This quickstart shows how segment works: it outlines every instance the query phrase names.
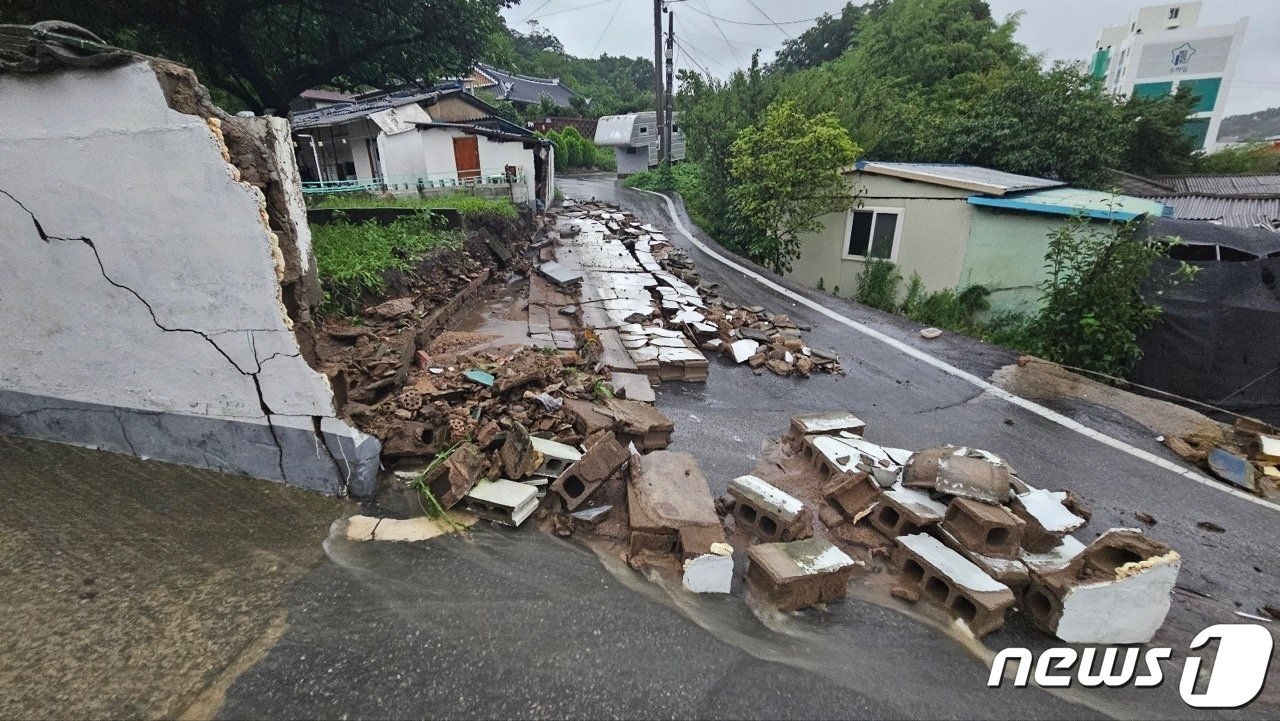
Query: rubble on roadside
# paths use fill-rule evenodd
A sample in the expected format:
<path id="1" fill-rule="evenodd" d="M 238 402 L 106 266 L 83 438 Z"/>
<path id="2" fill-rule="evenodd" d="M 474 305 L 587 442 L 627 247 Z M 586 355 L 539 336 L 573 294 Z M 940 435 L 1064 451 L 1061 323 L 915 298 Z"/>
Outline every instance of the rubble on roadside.
<path id="1" fill-rule="evenodd" d="M 1186 461 L 1206 471 L 1214 477 L 1240 489 L 1262 496 L 1273 497 L 1280 496 L 1280 428 L 1247 418 L 1238 418 L 1231 432 L 1211 436 L 1207 434 L 1187 436 L 1163 436 L 1159 439 L 1171 450 Z"/>

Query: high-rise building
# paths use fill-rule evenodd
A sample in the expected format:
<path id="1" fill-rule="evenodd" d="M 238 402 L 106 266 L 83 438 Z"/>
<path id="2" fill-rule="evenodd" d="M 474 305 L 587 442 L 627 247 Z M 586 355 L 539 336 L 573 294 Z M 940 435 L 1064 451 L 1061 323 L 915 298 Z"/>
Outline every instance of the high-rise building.
<path id="1" fill-rule="evenodd" d="M 1195 1 L 1163 4 L 1140 9 L 1126 25 L 1103 28 L 1096 42 L 1092 70 L 1109 91 L 1125 96 L 1147 97 L 1175 93 L 1180 88 L 1189 88 L 1198 99 L 1194 113 L 1187 119 L 1186 130 L 1206 151 L 1214 148 L 1239 50 L 1247 24 L 1247 17 L 1229 25 L 1199 26 L 1202 2 Z"/>

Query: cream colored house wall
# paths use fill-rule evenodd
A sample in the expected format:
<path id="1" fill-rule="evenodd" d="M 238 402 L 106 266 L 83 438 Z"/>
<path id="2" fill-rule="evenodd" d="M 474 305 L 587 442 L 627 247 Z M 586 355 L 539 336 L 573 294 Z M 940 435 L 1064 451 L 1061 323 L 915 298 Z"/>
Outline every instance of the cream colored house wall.
<path id="1" fill-rule="evenodd" d="M 974 192 L 877 175 L 855 174 L 849 177 L 859 193 L 858 208 L 870 209 L 900 210 L 898 236 L 893 259 L 905 281 L 918 272 L 926 289 L 932 291 L 956 287 L 963 264 L 974 208 L 965 201 Z M 786 276 L 811 287 L 821 285 L 830 292 L 838 287 L 841 295 L 849 296 L 855 288 L 866 261 L 845 257 L 852 212 L 827 215 L 822 220 L 824 230 L 806 237 L 801 242 L 801 253 Z"/>

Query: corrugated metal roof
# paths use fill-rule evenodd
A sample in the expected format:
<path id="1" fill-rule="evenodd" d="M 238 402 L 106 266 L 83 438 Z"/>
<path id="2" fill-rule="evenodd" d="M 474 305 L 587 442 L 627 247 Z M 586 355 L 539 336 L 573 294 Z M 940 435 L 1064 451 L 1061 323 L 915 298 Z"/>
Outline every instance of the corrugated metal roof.
<path id="1" fill-rule="evenodd" d="M 1280 174 L 1264 175 L 1233 176 L 1211 175 L 1161 176 L 1150 179 L 1159 184 L 1168 187 L 1175 193 L 1191 193 L 1201 195 L 1240 196 L 1280 196 Z"/>
<path id="2" fill-rule="evenodd" d="M 290 120 L 292 127 L 298 129 L 336 125 L 360 119 L 382 110 L 417 103 L 438 95 L 438 91 L 386 95 L 375 99 L 329 106 L 310 111 L 292 114 Z"/>
<path id="3" fill-rule="evenodd" d="M 992 194 L 1000 196 L 1013 192 L 1058 187 L 1066 185 L 1059 181 L 1014 174 L 972 165 L 920 163 L 903 163 L 863 161 L 856 164 L 856 169 L 860 171 Z"/>
<path id="4" fill-rule="evenodd" d="M 1070 216 L 1085 216 L 1093 218 L 1125 222 L 1146 216 L 1161 217 L 1165 207 L 1159 202 L 1099 191 L 1073 188 L 1054 188 L 1020 193 L 1000 197 L 972 196 L 967 201 L 973 205 L 1028 212 Z"/>
<path id="5" fill-rule="evenodd" d="M 1151 198 L 1172 207 L 1174 219 L 1218 222 L 1227 227 L 1244 228 L 1264 227 L 1273 230 L 1280 226 L 1280 198 L 1228 198 L 1199 195 L 1176 195 Z"/>

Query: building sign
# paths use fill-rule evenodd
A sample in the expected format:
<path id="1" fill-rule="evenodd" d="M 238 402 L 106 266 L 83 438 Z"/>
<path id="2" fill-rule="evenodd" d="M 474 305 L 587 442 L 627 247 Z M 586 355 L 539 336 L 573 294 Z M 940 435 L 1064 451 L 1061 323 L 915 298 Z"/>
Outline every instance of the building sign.
<path id="1" fill-rule="evenodd" d="M 1233 36 L 1220 36 L 1194 40 L 1153 43 L 1142 46 L 1141 53 L 1136 69 L 1136 79 L 1159 78 L 1181 75 L 1221 74 L 1225 72 L 1233 40 Z"/>

